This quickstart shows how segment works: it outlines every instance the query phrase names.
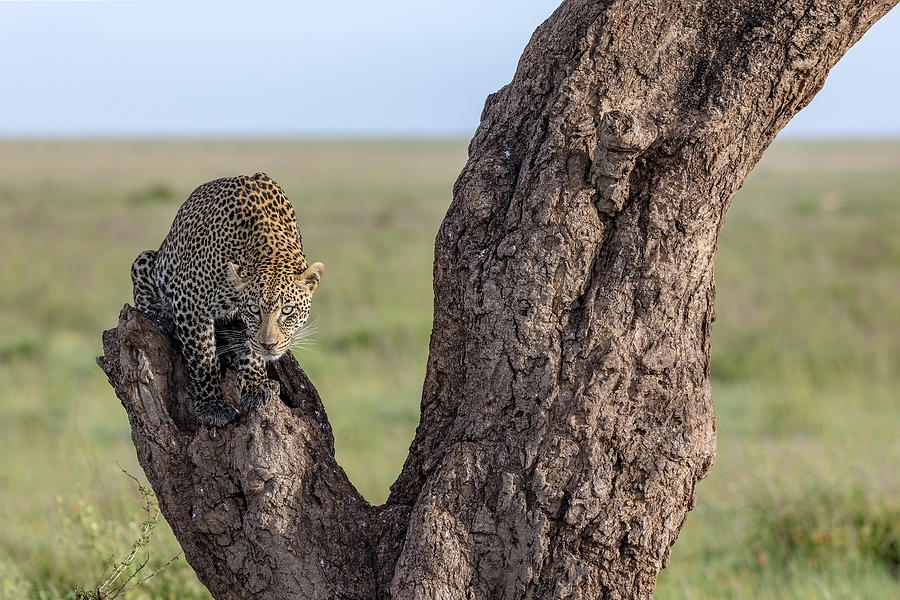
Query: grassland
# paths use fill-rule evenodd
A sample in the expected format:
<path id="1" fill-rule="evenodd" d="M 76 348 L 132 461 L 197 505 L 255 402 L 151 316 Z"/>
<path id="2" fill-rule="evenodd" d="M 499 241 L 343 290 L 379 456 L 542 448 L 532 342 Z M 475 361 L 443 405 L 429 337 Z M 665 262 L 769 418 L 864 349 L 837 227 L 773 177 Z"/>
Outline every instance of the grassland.
<path id="1" fill-rule="evenodd" d="M 264 169 L 285 187 L 298 210 L 308 255 L 329 265 L 313 309 L 319 325 L 318 344 L 298 357 L 321 392 L 335 430 L 338 458 L 367 499 L 379 503 L 398 472 L 415 428 L 430 326 L 432 238 L 449 200 L 451 185 L 465 158 L 464 142 L 9 142 L 0 143 L 0 560 L 0 599 L 70 598 L 73 586 L 94 584 L 110 555 L 122 555 L 136 536 L 142 516 L 135 486 L 119 469 L 139 474 L 124 413 L 95 363 L 101 331 L 113 325 L 122 303 L 130 300 L 129 264 L 138 251 L 158 245 L 181 201 L 196 184 L 223 175 Z M 900 197 L 900 143 L 780 143 L 770 150 L 737 197 L 722 235 L 717 265 L 718 319 L 713 332 L 712 373 L 719 428 L 719 460 L 710 477 L 699 486 L 697 503 L 661 577 L 657 598 L 900 598 Z M 200 599 L 209 597 L 182 559 L 155 578 L 132 598 Z M 163 524 L 149 546 L 155 565 L 179 551 Z"/>

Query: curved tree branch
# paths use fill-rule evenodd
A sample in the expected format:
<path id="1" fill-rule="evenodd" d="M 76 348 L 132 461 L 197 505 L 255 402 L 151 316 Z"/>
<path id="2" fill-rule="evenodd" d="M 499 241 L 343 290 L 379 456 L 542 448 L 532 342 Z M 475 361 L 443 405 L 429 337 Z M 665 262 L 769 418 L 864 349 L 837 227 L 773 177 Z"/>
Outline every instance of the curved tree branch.
<path id="1" fill-rule="evenodd" d="M 184 555 L 216 598 L 373 598 L 374 581 L 370 531 L 376 531 L 373 511 L 348 481 L 342 469 L 335 463 L 332 431 L 317 392 L 295 360 L 288 355 L 274 365 L 269 376 L 279 383 L 281 402 L 270 402 L 249 418 L 243 417 L 235 425 L 215 431 L 199 427 L 188 411 L 187 374 L 166 331 L 139 310 L 126 306 L 121 313 L 119 328 L 103 333 L 104 354 L 100 362 L 128 413 L 139 460 L 158 498 L 162 511 L 184 549 Z M 231 380 L 226 380 L 226 392 L 236 401 L 236 390 Z"/>
<path id="2" fill-rule="evenodd" d="M 139 458 L 190 563 L 216 598 L 648 598 L 694 499 L 695 484 L 707 473 L 715 456 L 715 426 L 709 386 L 709 329 L 714 316 L 713 262 L 719 230 L 732 197 L 777 132 L 819 91 L 830 68 L 896 0 L 854 1 L 828 0 L 665 2 L 567 0 L 533 35 L 512 82 L 488 99 L 449 210 L 435 241 L 434 323 L 419 426 L 408 459 L 384 507 L 366 505 L 334 460 L 331 433 L 319 398 L 293 358 L 281 359 L 270 374 L 280 384 L 283 403 L 273 403 L 212 435 L 185 416 L 184 373 L 167 335 L 135 309 L 124 309 L 118 328 L 105 333 L 103 366 L 129 414 Z"/>

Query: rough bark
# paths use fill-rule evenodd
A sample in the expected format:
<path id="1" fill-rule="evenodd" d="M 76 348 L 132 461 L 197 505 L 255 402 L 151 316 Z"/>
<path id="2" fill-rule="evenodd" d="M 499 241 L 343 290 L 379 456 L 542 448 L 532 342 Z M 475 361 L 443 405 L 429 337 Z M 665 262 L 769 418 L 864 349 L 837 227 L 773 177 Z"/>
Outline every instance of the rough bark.
<path id="1" fill-rule="evenodd" d="M 534 33 L 511 83 L 489 98 L 435 245 L 434 322 L 419 424 L 408 458 L 385 506 L 371 507 L 359 496 L 334 460 L 332 434 L 316 391 L 290 356 L 272 367 L 283 399 L 211 435 L 185 414 L 184 373 L 167 335 L 137 310 L 125 308 L 118 329 L 105 332 L 103 367 L 128 412 L 139 459 L 191 564 L 216 598 L 391 598 L 396 599 L 649 598 L 694 498 L 695 484 L 707 473 L 715 456 L 715 425 L 709 387 L 709 329 L 714 316 L 713 260 L 720 228 L 731 198 L 777 132 L 819 91 L 831 66 L 897 0 L 853 1 L 822 0 L 671 2 L 568 0 Z"/>

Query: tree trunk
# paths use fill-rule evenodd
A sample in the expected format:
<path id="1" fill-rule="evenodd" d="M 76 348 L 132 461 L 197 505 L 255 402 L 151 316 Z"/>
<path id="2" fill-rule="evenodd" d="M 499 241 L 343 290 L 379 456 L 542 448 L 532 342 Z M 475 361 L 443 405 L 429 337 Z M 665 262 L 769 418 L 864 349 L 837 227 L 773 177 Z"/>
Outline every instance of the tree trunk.
<path id="1" fill-rule="evenodd" d="M 283 399 L 215 432 L 197 426 L 186 411 L 185 374 L 168 336 L 139 311 L 124 308 L 118 329 L 105 332 L 102 365 L 129 415 L 139 459 L 192 566 L 216 598 L 339 598 L 448 599 L 649 598 L 694 498 L 695 485 L 708 471 L 715 457 L 715 425 L 709 387 L 709 330 L 714 317 L 713 260 L 720 228 L 730 200 L 775 135 L 820 89 L 833 63 L 897 0 L 742 0 L 652 2 L 567 0 L 535 33 L 510 84 L 489 97 L 435 247 L 433 329 L 419 424 L 408 458 L 385 506 L 368 506 L 334 460 L 331 428 L 314 388 L 290 356 L 272 366 Z"/>

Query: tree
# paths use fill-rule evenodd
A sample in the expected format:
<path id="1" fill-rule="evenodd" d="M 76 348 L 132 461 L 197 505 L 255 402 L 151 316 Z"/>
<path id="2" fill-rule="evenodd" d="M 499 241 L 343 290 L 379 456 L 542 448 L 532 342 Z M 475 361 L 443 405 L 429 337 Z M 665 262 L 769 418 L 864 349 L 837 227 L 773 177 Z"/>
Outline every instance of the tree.
<path id="1" fill-rule="evenodd" d="M 291 356 L 271 366 L 282 398 L 216 433 L 196 427 L 187 411 L 184 370 L 167 334 L 136 309 L 124 308 L 118 328 L 104 333 L 105 356 L 100 361 L 128 412 L 139 459 L 189 562 L 216 598 L 387 598 L 400 599 L 525 598 L 649 598 L 694 498 L 695 485 L 709 470 L 715 457 L 715 424 L 709 386 L 709 330 L 714 317 L 713 261 L 719 230 L 732 197 L 777 132 L 819 91 L 830 68 L 897 0 L 691 0 L 664 2 L 566 0 L 533 34 L 511 83 L 489 97 L 435 245 L 433 329 L 418 428 L 407 460 L 385 505 L 372 508 L 358 494 L 334 460 L 331 430 L 315 389 Z"/>

